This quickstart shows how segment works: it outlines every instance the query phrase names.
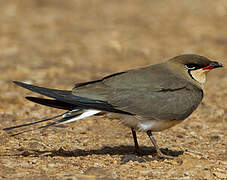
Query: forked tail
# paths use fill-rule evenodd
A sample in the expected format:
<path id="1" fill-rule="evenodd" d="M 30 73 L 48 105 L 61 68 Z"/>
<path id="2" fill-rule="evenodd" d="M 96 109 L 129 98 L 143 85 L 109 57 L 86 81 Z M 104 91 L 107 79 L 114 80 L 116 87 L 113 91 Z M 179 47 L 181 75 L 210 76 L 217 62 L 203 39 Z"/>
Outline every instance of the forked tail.
<path id="1" fill-rule="evenodd" d="M 55 120 L 56 121 L 53 121 L 45 125 L 40 126 L 35 128 L 30 129 L 18 132 L 11 135 L 12 136 L 18 135 L 23 133 L 48 127 L 57 125 L 69 123 L 94 115 L 100 112 L 99 110 L 85 109 L 74 109 L 69 111 L 68 111 L 58 115 L 52 117 L 37 121 L 29 123 L 19 125 L 6 128 L 5 128 L 2 130 L 8 131 L 23 127 L 29 126 L 53 120 Z M 58 119 L 59 117 L 61 119 Z"/>

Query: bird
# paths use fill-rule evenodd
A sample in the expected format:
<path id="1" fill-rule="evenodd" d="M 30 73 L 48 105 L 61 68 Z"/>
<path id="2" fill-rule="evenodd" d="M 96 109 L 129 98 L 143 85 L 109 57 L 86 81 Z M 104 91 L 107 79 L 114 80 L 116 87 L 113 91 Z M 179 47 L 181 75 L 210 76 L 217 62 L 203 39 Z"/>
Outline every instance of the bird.
<path id="1" fill-rule="evenodd" d="M 135 147 L 135 151 L 138 155 L 141 152 L 138 144 L 136 132 L 139 131 L 146 132 L 156 151 L 155 156 L 160 159 L 171 159 L 172 157 L 163 153 L 160 149 L 152 133 L 162 131 L 182 122 L 196 109 L 203 99 L 203 91 L 206 80 L 207 73 L 214 69 L 224 67 L 221 63 L 196 54 L 182 54 L 160 63 L 140 68 L 128 70 L 110 75 L 100 79 L 76 84 L 72 90 L 62 90 L 46 88 L 32 85 L 17 81 L 12 81 L 17 85 L 24 88 L 47 97 L 47 98 L 29 96 L 25 98 L 39 104 L 55 108 L 66 110 L 64 113 L 45 119 L 20 125 L 5 128 L 2 130 L 9 131 L 18 128 L 32 125 L 47 121 L 52 122 L 34 129 L 46 128 L 51 126 L 69 123 L 73 122 L 104 112 L 107 116 L 118 120 L 131 129 Z M 17 135 L 31 130 L 26 130 L 13 135 Z"/>

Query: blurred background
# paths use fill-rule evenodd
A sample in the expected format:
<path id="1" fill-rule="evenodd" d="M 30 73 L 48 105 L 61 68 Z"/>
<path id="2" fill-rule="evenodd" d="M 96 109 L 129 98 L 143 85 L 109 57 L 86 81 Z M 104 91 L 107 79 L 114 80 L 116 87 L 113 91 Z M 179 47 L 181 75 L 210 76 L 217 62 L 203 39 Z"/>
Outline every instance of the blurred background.
<path id="1" fill-rule="evenodd" d="M 201 1 L 195 0 L 164 0 L 160 1 L 152 0 L 67 0 L 0 0 L 0 110 L 2 122 L 0 128 L 24 122 L 20 119 L 25 118 L 24 123 L 30 116 L 39 118 L 57 111 L 35 105 L 24 100 L 24 96 L 32 93 L 13 85 L 11 81 L 16 80 L 22 81 L 52 88 L 71 89 L 75 83 L 96 79 L 109 74 L 125 70 L 161 62 L 175 56 L 186 53 L 195 53 L 222 62 L 226 67 L 227 61 L 227 0 L 216 1 L 212 0 Z M 192 124 L 184 130 L 183 125 L 176 129 L 165 131 L 173 133 L 194 130 L 194 137 L 204 137 L 204 143 L 209 141 L 209 137 L 213 135 L 221 136 L 226 143 L 226 127 L 227 99 L 227 71 L 225 67 L 210 73 L 205 93 L 203 104 L 192 118 Z M 106 125 L 110 136 L 116 137 L 118 131 L 113 129 L 120 126 L 110 121 L 105 121 L 111 124 Z M 214 154 L 213 159 L 226 159 L 226 151 L 221 154 Z M 214 144 L 213 148 L 217 148 L 214 153 L 226 146 L 222 140 L 219 145 Z M 125 143 L 126 139 L 131 143 L 130 131 L 127 137 L 119 136 L 123 140 L 119 144 Z M 106 142 L 109 140 L 99 140 L 98 148 L 103 146 L 102 142 Z M 149 145 L 148 138 L 140 143 Z M 18 142 L 12 142 L 12 147 L 17 146 Z M 201 144 L 201 138 L 193 141 Z M 175 146 L 176 142 L 170 142 L 169 146 Z M 93 134 L 102 132 L 93 129 Z M 60 144 L 57 137 L 55 145 Z M 160 144 L 165 143 L 165 140 L 160 140 Z M 109 125 L 113 126 L 112 130 L 108 129 Z M 4 144 L 11 140 L 6 138 Z M 66 142 L 65 146 L 69 145 L 72 142 Z M 96 148 L 92 144 L 89 148 Z M 87 135 L 92 139 L 92 134 Z"/>
<path id="2" fill-rule="evenodd" d="M 71 86 L 75 82 L 98 78 L 103 75 L 127 69 L 148 65 L 162 61 L 174 56 L 185 53 L 194 53 L 206 56 L 220 61 L 225 63 L 227 58 L 227 27 L 226 23 L 227 13 L 227 3 L 225 0 L 215 1 L 209 0 L 205 2 L 193 0 L 189 1 L 166 0 L 162 1 L 148 0 L 112 0 L 108 1 L 102 0 L 69 0 L 65 1 L 59 0 L 10 0 L 6 1 L 2 0 L 0 8 L 0 20 L 1 24 L 0 29 L 0 68 L 7 71 L 1 75 L 1 81 L 14 79 L 21 80 L 33 81 L 39 84 L 45 84 L 50 81 L 50 85 Z M 223 69 L 220 73 L 224 76 Z"/>

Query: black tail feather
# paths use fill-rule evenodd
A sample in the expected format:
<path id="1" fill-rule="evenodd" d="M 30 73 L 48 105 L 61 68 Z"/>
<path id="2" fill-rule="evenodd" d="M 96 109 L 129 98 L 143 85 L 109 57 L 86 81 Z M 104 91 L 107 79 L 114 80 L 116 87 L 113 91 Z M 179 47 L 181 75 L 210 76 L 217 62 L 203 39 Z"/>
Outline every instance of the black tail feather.
<path id="1" fill-rule="evenodd" d="M 62 117 L 62 118 L 49 123 L 45 125 L 44 125 L 34 128 L 26 130 L 20 131 L 16 133 L 11 134 L 10 136 L 14 136 L 28 132 L 45 128 L 52 126 L 57 125 L 64 123 L 67 123 L 67 121 L 71 120 L 71 119 L 80 115 L 84 112 L 82 109 L 73 109 L 75 110 L 65 112 L 65 113 L 60 114 L 56 116 L 42 120 L 33 122 L 11 127 L 5 128 L 2 130 L 9 131 L 18 128 L 32 125 L 47 121 L 49 121 L 57 118 Z"/>
<path id="2" fill-rule="evenodd" d="M 63 116 L 63 115 L 69 113 L 67 112 L 60 114 L 52 117 L 37 121 L 29 123 L 19 125 L 6 128 L 2 129 L 6 131 L 7 131 L 15 129 L 22 127 L 24 127 L 36 124 L 43 122 L 49 121 L 57 118 Z"/>

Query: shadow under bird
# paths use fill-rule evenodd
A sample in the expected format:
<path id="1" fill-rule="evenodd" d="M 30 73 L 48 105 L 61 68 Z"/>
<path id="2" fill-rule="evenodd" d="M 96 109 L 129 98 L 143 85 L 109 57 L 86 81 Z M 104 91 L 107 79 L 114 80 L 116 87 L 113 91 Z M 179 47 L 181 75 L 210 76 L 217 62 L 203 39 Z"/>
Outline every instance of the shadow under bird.
<path id="1" fill-rule="evenodd" d="M 43 122 L 53 120 L 48 124 L 35 129 L 45 128 L 54 125 L 69 123 L 97 114 L 103 111 L 107 113 L 108 117 L 119 119 L 124 124 L 131 129 L 134 141 L 136 152 L 140 153 L 136 135 L 136 131 L 145 131 L 153 144 L 158 158 L 171 158 L 161 152 L 155 140 L 152 135 L 152 132 L 156 132 L 164 130 L 173 126 L 181 122 L 189 116 L 198 106 L 202 100 L 203 96 L 203 85 L 206 81 L 206 76 L 209 71 L 213 69 L 223 67 L 221 63 L 210 60 L 205 57 L 193 54 L 185 54 L 170 59 L 164 62 L 146 67 L 130 70 L 110 75 L 98 80 L 76 84 L 72 90 L 58 90 L 35 86 L 16 81 L 14 83 L 22 87 L 51 98 L 49 99 L 34 97 L 25 97 L 29 100 L 44 105 L 56 108 L 67 110 L 67 111 L 59 115 L 46 119 L 21 125 L 5 128 L 4 130 L 10 130 Z M 18 134 L 28 131 L 23 131 Z M 56 120 L 53 119 L 60 118 Z"/>

